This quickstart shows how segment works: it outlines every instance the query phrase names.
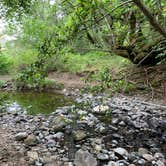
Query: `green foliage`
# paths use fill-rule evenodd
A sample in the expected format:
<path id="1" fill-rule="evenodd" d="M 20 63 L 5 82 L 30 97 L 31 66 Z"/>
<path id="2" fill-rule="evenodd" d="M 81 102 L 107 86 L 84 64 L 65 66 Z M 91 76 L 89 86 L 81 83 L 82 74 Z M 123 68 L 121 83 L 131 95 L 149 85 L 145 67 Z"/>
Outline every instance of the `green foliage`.
<path id="1" fill-rule="evenodd" d="M 128 80 L 125 80 L 125 77 L 122 79 L 116 79 L 111 75 L 110 70 L 109 68 L 105 67 L 106 68 L 102 68 L 104 69 L 95 74 L 91 75 L 91 80 L 89 81 L 94 81 L 98 82 L 97 85 L 93 86 L 89 86 L 89 85 L 84 89 L 95 93 L 98 93 L 106 90 L 109 89 L 113 92 L 111 93 L 119 92 L 123 92 L 127 93 L 135 89 L 136 88 L 135 85 L 134 85 L 130 83 L 126 81 Z M 124 76 L 123 74 L 119 74 L 119 78 L 120 77 Z"/>
<path id="2" fill-rule="evenodd" d="M 12 62 L 9 56 L 5 55 L 4 53 L 0 53 L 0 74 L 7 74 L 9 71 L 11 67 L 12 63 Z"/>

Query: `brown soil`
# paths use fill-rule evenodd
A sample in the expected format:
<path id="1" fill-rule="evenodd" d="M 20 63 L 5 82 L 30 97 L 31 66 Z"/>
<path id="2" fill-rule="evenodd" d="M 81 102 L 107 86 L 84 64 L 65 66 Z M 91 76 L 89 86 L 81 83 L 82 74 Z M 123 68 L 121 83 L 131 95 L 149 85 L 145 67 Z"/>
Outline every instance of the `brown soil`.
<path id="1" fill-rule="evenodd" d="M 16 144 L 12 134 L 12 131 L 7 128 L 2 128 L 2 126 L 0 126 L 0 166 L 28 166 L 26 159 L 23 152 L 19 149 L 18 144 L 16 147 Z"/>
<path id="2" fill-rule="evenodd" d="M 52 79 L 58 82 L 59 83 L 65 84 L 64 85 L 64 87 L 67 88 L 83 88 L 81 87 L 85 86 L 85 82 L 83 81 L 81 77 L 75 74 L 69 73 L 70 72 L 64 73 L 57 72 L 53 72 L 49 74 L 48 77 L 50 79 Z"/>

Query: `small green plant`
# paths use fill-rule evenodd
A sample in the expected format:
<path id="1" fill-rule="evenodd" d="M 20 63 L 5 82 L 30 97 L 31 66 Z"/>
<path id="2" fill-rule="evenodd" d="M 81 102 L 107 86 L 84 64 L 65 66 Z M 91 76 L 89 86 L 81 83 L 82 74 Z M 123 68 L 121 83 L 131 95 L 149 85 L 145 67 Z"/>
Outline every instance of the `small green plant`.
<path id="1" fill-rule="evenodd" d="M 10 58 L 6 55 L 0 52 L 0 74 L 4 74 L 8 73 L 12 64 L 12 62 Z"/>
<path id="2" fill-rule="evenodd" d="M 5 83 L 5 82 L 1 80 L 0 81 L 0 89 Z"/>

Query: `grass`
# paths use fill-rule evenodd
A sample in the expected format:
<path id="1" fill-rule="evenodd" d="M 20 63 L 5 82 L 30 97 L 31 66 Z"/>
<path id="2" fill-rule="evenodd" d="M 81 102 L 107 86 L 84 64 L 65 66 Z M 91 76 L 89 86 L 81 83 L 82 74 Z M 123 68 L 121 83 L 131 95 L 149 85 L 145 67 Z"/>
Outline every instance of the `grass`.
<path id="1" fill-rule="evenodd" d="M 111 69 L 117 70 L 129 64 L 129 61 L 123 58 L 116 56 L 112 56 L 109 54 L 104 53 L 100 52 L 90 52 L 84 55 L 78 54 L 74 54 L 70 53 L 65 55 L 64 56 L 59 58 L 58 62 L 55 65 L 56 70 L 67 71 L 74 73 L 88 71 L 94 71 L 98 70 L 99 71 L 103 69 L 105 67 L 107 67 Z"/>

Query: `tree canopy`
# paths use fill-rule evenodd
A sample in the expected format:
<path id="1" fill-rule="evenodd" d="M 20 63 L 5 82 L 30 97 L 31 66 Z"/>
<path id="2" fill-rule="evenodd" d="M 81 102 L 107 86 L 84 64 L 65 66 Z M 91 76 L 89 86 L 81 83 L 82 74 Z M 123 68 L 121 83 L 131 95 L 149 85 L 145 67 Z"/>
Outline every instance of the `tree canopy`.
<path id="1" fill-rule="evenodd" d="M 28 40 L 38 45 L 45 41 L 48 36 L 52 36 L 51 38 L 52 42 L 49 47 L 52 47 L 54 53 L 58 50 L 62 50 L 66 45 L 73 50 L 100 50 L 121 56 L 126 58 L 138 65 L 154 65 L 166 59 L 166 27 L 165 29 L 166 22 L 165 20 L 166 16 L 166 2 L 163 0 L 124 0 L 126 1 L 118 0 L 75 0 L 55 1 L 53 4 L 46 0 L 41 1 L 35 0 L 30 0 L 26 1 L 20 0 L 16 0 L 12 1 L 8 0 L 1 0 L 1 9 L 5 7 L 2 13 L 6 16 L 12 16 L 12 12 L 26 15 L 30 15 L 29 19 L 24 19 L 23 27 Z"/>

